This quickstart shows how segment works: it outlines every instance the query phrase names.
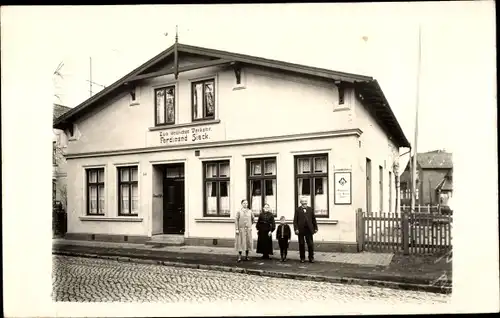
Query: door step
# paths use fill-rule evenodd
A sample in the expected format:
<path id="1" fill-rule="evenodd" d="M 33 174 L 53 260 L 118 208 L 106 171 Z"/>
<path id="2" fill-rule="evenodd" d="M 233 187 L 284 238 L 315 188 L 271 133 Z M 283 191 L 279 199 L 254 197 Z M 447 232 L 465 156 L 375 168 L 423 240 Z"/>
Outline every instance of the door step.
<path id="1" fill-rule="evenodd" d="M 166 246 L 181 246 L 185 244 L 184 236 L 182 235 L 163 234 L 159 235 L 156 235 L 152 236 L 150 240 L 144 243 L 147 245 L 153 245 L 157 247 Z"/>

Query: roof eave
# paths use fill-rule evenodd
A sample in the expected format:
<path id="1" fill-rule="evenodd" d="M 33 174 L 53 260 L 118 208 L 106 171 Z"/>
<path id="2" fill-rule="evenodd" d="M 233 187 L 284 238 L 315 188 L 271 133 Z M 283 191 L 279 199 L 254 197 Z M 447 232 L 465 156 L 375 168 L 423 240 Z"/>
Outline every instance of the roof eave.
<path id="1" fill-rule="evenodd" d="M 269 59 L 236 53 L 188 45 L 183 44 L 179 44 L 179 50 L 183 52 L 202 55 L 209 55 L 225 59 L 235 60 L 242 63 L 251 64 L 294 72 L 297 73 L 307 74 L 329 79 L 336 79 L 353 83 L 359 81 L 370 81 L 374 79 L 372 77 L 356 74 L 336 71 L 308 66 L 292 63 L 276 60 Z"/>
<path id="2" fill-rule="evenodd" d="M 136 75 L 170 54 L 173 50 L 174 44 L 165 50 L 141 65 L 118 80 L 95 95 L 86 100 L 74 108 L 64 114 L 57 119 L 54 124 L 54 128 L 63 127 L 67 124 L 66 121 L 69 121 L 73 115 L 77 114 L 82 110 L 93 103 L 112 92 L 116 89 L 123 85 L 132 77 Z"/>
<path id="3" fill-rule="evenodd" d="M 362 103 L 375 107 L 368 107 L 379 124 L 391 132 L 390 136 L 396 143 L 400 147 L 411 147 L 410 143 L 406 137 L 383 92 L 377 80 L 373 80 L 366 82 L 360 82 L 356 87 L 364 92 L 371 94 L 380 101 L 379 102 L 362 99 Z M 374 108 L 379 107 L 378 110 Z"/>

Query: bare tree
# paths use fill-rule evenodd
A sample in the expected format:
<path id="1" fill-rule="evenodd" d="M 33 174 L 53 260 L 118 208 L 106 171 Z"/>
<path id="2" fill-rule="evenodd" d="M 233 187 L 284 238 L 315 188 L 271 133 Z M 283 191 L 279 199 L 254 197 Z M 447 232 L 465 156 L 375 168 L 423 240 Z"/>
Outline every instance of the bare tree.
<path id="1" fill-rule="evenodd" d="M 395 160 L 393 163 L 393 171 L 395 178 L 395 199 L 396 203 L 395 207 L 395 211 L 397 214 L 399 207 L 399 197 L 400 193 L 399 182 L 399 160 Z"/>
<path id="2" fill-rule="evenodd" d="M 61 70 L 64 65 L 63 61 L 61 61 L 53 73 L 54 79 L 54 80 L 58 77 L 62 79 L 64 79 L 63 74 L 62 76 Z M 54 97 L 56 97 L 60 102 L 61 100 L 61 99 L 59 95 L 54 90 Z"/>

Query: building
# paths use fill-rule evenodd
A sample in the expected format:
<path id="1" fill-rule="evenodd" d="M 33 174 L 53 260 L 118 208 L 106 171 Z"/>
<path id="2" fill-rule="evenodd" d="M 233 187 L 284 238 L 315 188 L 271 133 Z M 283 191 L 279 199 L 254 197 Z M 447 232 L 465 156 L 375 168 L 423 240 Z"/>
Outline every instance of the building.
<path id="1" fill-rule="evenodd" d="M 186 244 L 234 246 L 234 216 L 244 198 L 248 199 L 252 209 L 258 214 L 263 202 L 268 202 L 277 217 L 284 215 L 290 224 L 300 196 L 306 196 L 317 215 L 319 230 L 315 238 L 319 249 L 356 249 L 356 208 L 390 211 L 394 209 L 394 177 L 392 171 L 393 162 L 399 159 L 399 147 L 410 147 L 377 81 L 370 77 L 345 73 L 176 43 L 119 80 L 60 117 L 54 126 L 68 133 L 67 163 L 68 179 L 68 237 L 79 239 L 111 240 L 143 242 L 170 234 Z"/>
<path id="2" fill-rule="evenodd" d="M 416 176 L 417 192 L 416 205 L 442 205 L 446 206 L 448 199 L 452 196 L 453 190 L 453 167 L 452 154 L 443 150 L 436 150 L 417 154 L 417 163 Z M 412 158 L 401 176 L 400 184 L 401 190 L 401 205 L 409 205 L 411 202 L 411 166 Z"/>
<path id="3" fill-rule="evenodd" d="M 66 202 L 66 179 L 67 175 L 66 166 L 66 161 L 64 157 L 64 151 L 67 145 L 66 136 L 63 130 L 54 128 L 53 131 L 53 162 L 52 185 L 52 194 L 54 202 L 61 202 L 65 208 Z M 65 106 L 58 104 L 53 104 L 53 122 L 54 121 L 72 108 Z"/>

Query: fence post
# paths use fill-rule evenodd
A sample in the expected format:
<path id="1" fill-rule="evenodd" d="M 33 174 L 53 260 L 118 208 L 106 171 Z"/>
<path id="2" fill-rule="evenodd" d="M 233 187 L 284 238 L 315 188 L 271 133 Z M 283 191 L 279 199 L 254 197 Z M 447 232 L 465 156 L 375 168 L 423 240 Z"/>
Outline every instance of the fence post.
<path id="1" fill-rule="evenodd" d="M 407 212 L 403 212 L 402 215 L 402 223 L 403 243 L 403 251 L 404 255 L 408 255 L 409 253 L 409 225 L 408 214 Z"/>
<path id="2" fill-rule="evenodd" d="M 428 211 L 427 211 L 430 215 L 431 211 L 431 207 L 429 203 L 428 207 Z"/>
<path id="3" fill-rule="evenodd" d="M 363 251 L 364 239 L 364 230 L 363 213 L 361 208 L 356 209 L 356 222 L 357 228 L 356 226 L 357 236 L 358 252 L 359 252 Z"/>

